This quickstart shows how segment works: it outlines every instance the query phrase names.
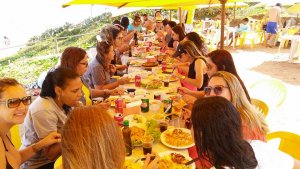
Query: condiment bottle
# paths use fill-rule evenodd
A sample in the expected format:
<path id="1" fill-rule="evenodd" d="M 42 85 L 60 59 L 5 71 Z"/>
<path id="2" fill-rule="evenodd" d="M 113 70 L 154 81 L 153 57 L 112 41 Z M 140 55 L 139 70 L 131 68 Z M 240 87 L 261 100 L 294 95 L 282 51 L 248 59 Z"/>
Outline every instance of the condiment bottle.
<path id="1" fill-rule="evenodd" d="M 132 149 L 131 134 L 131 129 L 129 127 L 129 122 L 128 120 L 124 120 L 123 124 L 124 128 L 122 129 L 123 137 L 125 145 L 126 152 L 126 156 L 130 156 L 132 153 Z"/>

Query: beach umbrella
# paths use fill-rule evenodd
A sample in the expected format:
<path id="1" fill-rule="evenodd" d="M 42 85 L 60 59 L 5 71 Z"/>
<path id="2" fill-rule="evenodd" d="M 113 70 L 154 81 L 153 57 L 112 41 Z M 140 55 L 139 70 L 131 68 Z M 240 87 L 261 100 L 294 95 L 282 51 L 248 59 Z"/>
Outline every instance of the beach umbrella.
<path id="1" fill-rule="evenodd" d="M 296 4 L 295 4 L 287 9 L 287 12 L 291 13 L 298 14 L 300 13 L 300 3 Z"/>
<path id="2" fill-rule="evenodd" d="M 178 7 L 179 11 L 179 17 L 181 14 L 182 7 L 189 6 L 204 4 L 221 4 L 221 42 L 220 44 L 221 50 L 224 46 L 224 35 L 225 15 L 225 6 L 226 2 L 231 2 L 244 1 L 242 0 L 175 0 L 177 1 L 171 0 L 109 0 L 111 1 L 103 0 L 74 0 L 67 3 L 63 4 L 63 8 L 71 5 L 82 4 L 96 4 L 103 5 L 112 6 L 120 8 L 125 7 L 169 7 L 174 6 Z M 181 17 L 180 16 L 180 21 L 181 21 Z"/>

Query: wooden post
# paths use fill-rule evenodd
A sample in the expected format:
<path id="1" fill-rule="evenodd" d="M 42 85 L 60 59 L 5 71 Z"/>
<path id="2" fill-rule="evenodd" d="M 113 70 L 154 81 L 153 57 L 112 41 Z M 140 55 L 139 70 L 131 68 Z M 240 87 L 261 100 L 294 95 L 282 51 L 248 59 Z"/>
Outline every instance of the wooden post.
<path id="1" fill-rule="evenodd" d="M 60 53 L 59 52 L 58 45 L 57 37 L 54 38 L 55 42 L 56 50 L 56 54 Z"/>
<path id="2" fill-rule="evenodd" d="M 179 7 L 179 23 L 181 26 L 182 22 L 182 9 L 183 8 Z"/>
<path id="3" fill-rule="evenodd" d="M 227 1 L 228 0 L 219 0 L 222 6 L 221 11 L 221 30 L 220 45 L 220 49 L 223 49 L 224 47 L 224 33 L 225 17 L 225 5 Z"/>
<path id="4" fill-rule="evenodd" d="M 236 11 L 236 2 L 234 2 L 234 15 L 233 19 L 235 19 Z"/>

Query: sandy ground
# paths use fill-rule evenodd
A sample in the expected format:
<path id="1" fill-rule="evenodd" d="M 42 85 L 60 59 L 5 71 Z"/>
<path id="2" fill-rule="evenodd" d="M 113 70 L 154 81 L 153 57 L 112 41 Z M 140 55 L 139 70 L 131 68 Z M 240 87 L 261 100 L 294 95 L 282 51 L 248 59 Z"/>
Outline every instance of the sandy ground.
<path id="1" fill-rule="evenodd" d="M 242 49 L 238 48 L 234 49 L 230 48 L 226 48 L 232 53 L 238 72 L 248 89 L 249 91 L 249 86 L 260 79 L 273 78 L 277 79 L 283 82 L 287 88 L 288 92 L 287 97 L 282 105 L 278 109 L 274 110 L 270 110 L 267 120 L 271 131 L 276 131 L 280 130 L 284 131 L 288 131 L 300 134 L 300 107 L 299 109 L 300 101 L 300 64 L 290 63 L 288 61 L 289 49 L 285 49 L 281 50 L 281 53 L 277 53 L 277 48 L 266 48 L 262 46 L 258 45 L 252 49 L 248 46 L 246 46 Z M 251 90 L 250 95 L 251 97 Z"/>

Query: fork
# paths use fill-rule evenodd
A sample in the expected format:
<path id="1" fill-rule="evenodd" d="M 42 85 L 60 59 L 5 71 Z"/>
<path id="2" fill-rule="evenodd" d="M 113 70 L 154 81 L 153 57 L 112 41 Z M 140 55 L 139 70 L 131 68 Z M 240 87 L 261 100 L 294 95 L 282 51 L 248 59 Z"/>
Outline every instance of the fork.
<path id="1" fill-rule="evenodd" d="M 138 158 L 133 162 L 136 163 L 140 160 L 143 161 L 147 160 L 146 159 L 146 157 L 140 157 L 142 158 Z M 156 156 L 150 156 L 150 160 L 154 160 Z"/>

